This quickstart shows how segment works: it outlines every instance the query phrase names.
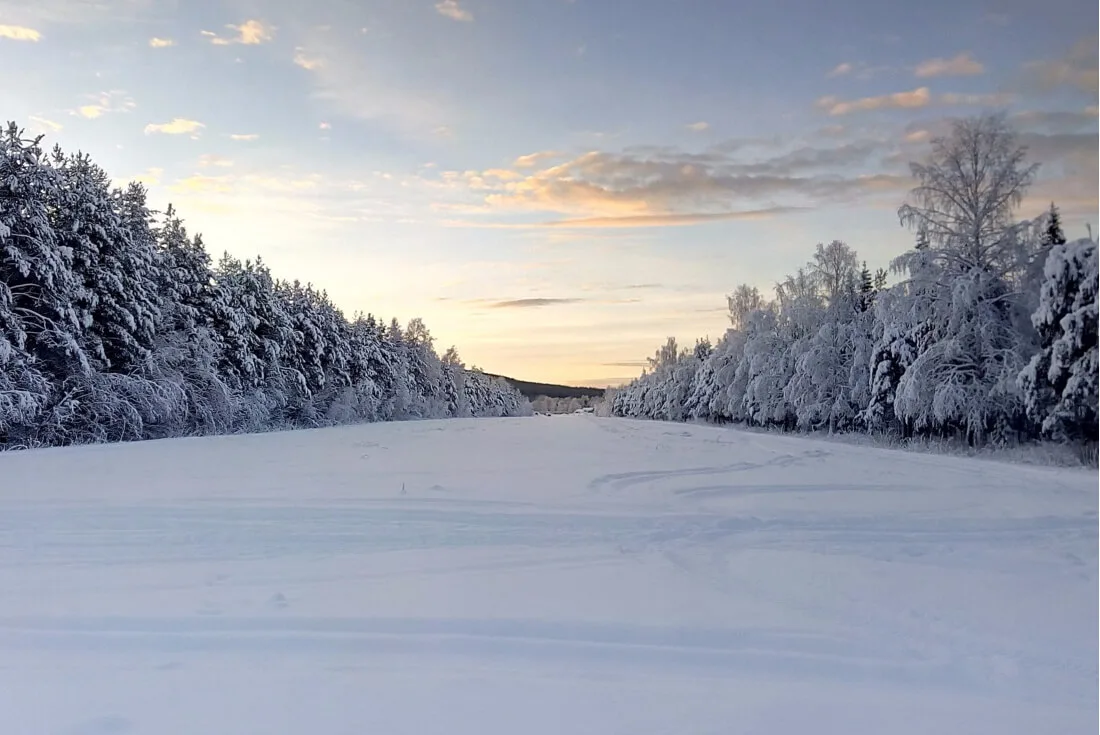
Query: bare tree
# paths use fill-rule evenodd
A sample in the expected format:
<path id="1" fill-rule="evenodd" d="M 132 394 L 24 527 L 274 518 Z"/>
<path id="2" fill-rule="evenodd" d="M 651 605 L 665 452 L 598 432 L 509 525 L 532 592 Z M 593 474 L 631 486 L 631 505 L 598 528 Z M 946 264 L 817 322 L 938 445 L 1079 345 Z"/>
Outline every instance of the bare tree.
<path id="1" fill-rule="evenodd" d="M 727 296 L 727 300 L 732 328 L 739 330 L 744 328 L 749 314 L 765 307 L 765 301 L 756 287 L 751 287 L 746 284 L 741 284 L 735 290 L 733 294 Z"/>
<path id="2" fill-rule="evenodd" d="M 924 234 L 934 255 L 947 273 L 964 273 L 977 269 L 1003 277 L 1018 266 L 1018 242 L 1014 235 L 1013 212 L 1035 177 L 1039 164 L 1025 165 L 1026 148 L 1020 145 L 1004 114 L 1000 113 L 955 121 L 950 137 L 933 140 L 931 156 L 927 163 L 911 163 L 911 170 L 919 185 L 911 191 L 911 201 L 899 209 L 900 222 Z"/>
<path id="3" fill-rule="evenodd" d="M 818 243 L 813 259 L 809 265 L 810 271 L 818 283 L 830 307 L 835 307 L 847 296 L 853 296 L 857 286 L 857 280 L 860 270 L 860 265 L 856 253 L 844 242 L 835 240 L 826 245 Z"/>

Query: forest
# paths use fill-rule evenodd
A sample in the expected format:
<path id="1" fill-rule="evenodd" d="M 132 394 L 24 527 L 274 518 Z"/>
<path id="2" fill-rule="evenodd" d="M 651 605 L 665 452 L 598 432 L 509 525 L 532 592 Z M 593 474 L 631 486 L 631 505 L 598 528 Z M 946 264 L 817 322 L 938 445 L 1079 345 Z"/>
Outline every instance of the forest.
<path id="1" fill-rule="evenodd" d="M 654 355 L 640 377 L 608 395 L 612 415 L 680 421 L 734 422 L 790 430 L 885 434 L 901 438 L 936 437 L 977 446 L 1047 440 L 1075 444 L 1094 462 L 1097 437 L 1097 244 L 1092 236 L 1067 243 L 1057 207 L 1029 220 L 1015 217 L 1038 171 L 1002 113 L 957 120 L 949 134 L 934 141 L 927 161 L 910 164 L 915 186 L 898 212 L 900 223 L 914 233 L 913 247 L 873 274 L 846 242 L 819 243 L 806 265 L 776 284 L 771 298 L 744 284 L 728 296 L 730 327 L 714 345 L 703 338 L 688 350 L 671 337 Z"/>
<path id="2" fill-rule="evenodd" d="M 137 182 L 120 189 L 87 154 L 44 150 L 41 136 L 31 139 L 13 122 L 0 134 L 0 449 L 312 427 L 356 422 L 445 417 L 500 416 L 530 413 L 529 403 L 504 380 L 464 366 L 453 346 L 440 357 L 428 328 L 417 318 L 405 326 L 367 314 L 346 318 L 321 289 L 275 278 L 260 258 L 242 261 L 227 254 L 213 263 L 200 235 L 190 235 L 171 205 L 162 213 L 150 209 L 145 188 Z"/>

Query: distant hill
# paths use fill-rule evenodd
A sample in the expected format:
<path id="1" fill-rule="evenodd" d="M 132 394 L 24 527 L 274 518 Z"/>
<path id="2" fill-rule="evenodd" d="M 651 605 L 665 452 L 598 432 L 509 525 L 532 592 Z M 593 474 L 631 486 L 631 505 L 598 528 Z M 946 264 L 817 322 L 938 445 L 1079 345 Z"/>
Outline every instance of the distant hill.
<path id="1" fill-rule="evenodd" d="M 579 398 L 590 397 L 595 398 L 602 397 L 605 390 L 601 388 L 568 386 L 553 384 L 548 384 L 518 380 L 506 376 L 487 374 L 493 377 L 499 377 L 512 385 L 524 396 L 530 400 L 542 396 L 553 398 Z"/>

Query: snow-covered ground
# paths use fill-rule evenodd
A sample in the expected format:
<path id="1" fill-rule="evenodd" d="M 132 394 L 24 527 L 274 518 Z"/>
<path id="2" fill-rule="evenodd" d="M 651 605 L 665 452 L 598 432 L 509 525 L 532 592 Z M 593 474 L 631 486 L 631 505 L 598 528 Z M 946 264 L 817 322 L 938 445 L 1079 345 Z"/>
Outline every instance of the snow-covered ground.
<path id="1" fill-rule="evenodd" d="M 43 450 L 0 455 L 0 730 L 6 735 L 470 734 L 819 733 L 1095 733 L 1097 720 L 1097 473 L 1018 466 L 684 425 L 563 416 L 367 425 L 315 431 Z"/>

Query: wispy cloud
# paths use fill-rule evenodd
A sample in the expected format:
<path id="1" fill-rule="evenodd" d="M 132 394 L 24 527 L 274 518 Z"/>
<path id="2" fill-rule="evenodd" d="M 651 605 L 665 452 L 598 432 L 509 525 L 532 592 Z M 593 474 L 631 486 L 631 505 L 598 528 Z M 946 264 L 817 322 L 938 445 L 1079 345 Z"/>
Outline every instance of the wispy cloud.
<path id="1" fill-rule="evenodd" d="M 0 38 L 4 38 L 16 41 L 37 42 L 41 40 L 42 34 L 38 31 L 32 28 L 15 25 L 0 25 Z"/>
<path id="2" fill-rule="evenodd" d="M 149 40 L 148 45 L 153 48 L 164 48 L 171 47 L 176 45 L 176 41 L 172 39 L 166 38 L 154 37 Z"/>
<path id="3" fill-rule="evenodd" d="M 229 24 L 224 27 L 235 32 L 233 36 L 220 36 L 216 32 L 204 30 L 200 34 L 207 38 L 215 45 L 228 45 L 232 44 L 257 45 L 273 40 L 275 28 L 258 20 L 248 20 L 242 24 L 238 25 Z"/>
<path id="4" fill-rule="evenodd" d="M 827 73 L 826 76 L 832 78 L 847 75 L 853 72 L 855 67 L 852 63 L 847 62 L 840 63 Z"/>
<path id="5" fill-rule="evenodd" d="M 498 309 L 513 308 L 530 308 L 571 304 L 583 301 L 583 299 L 573 298 L 522 298 L 517 299 L 498 301 L 490 305 L 490 308 Z"/>
<path id="6" fill-rule="evenodd" d="M 924 61 L 917 65 L 914 71 L 916 78 L 929 78 L 945 76 L 957 76 L 978 75 L 984 73 L 985 69 L 984 65 L 971 57 L 969 53 L 963 52 L 952 58 L 935 58 Z"/>
<path id="7" fill-rule="evenodd" d="M 229 136 L 231 140 L 238 141 L 254 141 L 260 139 L 258 134 L 251 133 L 249 134 L 230 134 Z"/>
<path id="8" fill-rule="evenodd" d="M 708 213 L 692 213 L 645 215 L 632 215 L 613 217 L 599 217 L 568 219 L 552 222 L 542 223 L 543 227 L 576 229 L 587 228 L 634 228 L 667 227 L 694 225 L 723 221 L 742 220 L 759 220 L 805 210 L 807 208 L 787 206 L 734 212 Z"/>
<path id="9" fill-rule="evenodd" d="M 1077 41 L 1064 58 L 1032 61 L 1024 65 L 1023 87 L 1026 91 L 1036 93 L 1047 93 L 1068 87 L 1073 88 L 1083 93 L 1096 97 L 1098 89 L 1098 41 L 1096 34 Z"/>
<path id="10" fill-rule="evenodd" d="M 48 130 L 51 132 L 56 132 L 62 130 L 63 126 L 59 123 L 39 116 L 31 116 L 29 119 L 41 128 Z"/>
<path id="11" fill-rule="evenodd" d="M 200 167 L 232 167 L 235 161 L 216 154 L 202 154 L 199 159 L 198 163 Z"/>
<path id="12" fill-rule="evenodd" d="M 69 111 L 69 114 L 90 119 L 96 119 L 108 113 L 119 112 L 129 112 L 135 108 L 135 103 L 125 92 L 118 90 L 111 91 L 85 97 L 89 102 Z"/>
<path id="13" fill-rule="evenodd" d="M 456 21 L 467 22 L 473 21 L 473 15 L 467 10 L 461 7 L 457 0 L 442 0 L 435 5 L 436 11 L 440 14 Z"/>
<path id="14" fill-rule="evenodd" d="M 687 125 L 686 127 L 690 130 L 696 132 L 702 132 L 707 130 L 710 128 L 710 124 L 705 121 L 699 121 Z"/>
<path id="15" fill-rule="evenodd" d="M 665 147 L 640 147 L 619 153 L 594 151 L 536 170 L 442 171 L 434 181 L 440 189 L 478 196 L 479 205 L 456 205 L 448 208 L 480 215 L 549 212 L 566 216 L 560 220 L 537 222 L 451 220 L 449 226 L 512 229 L 549 228 L 568 229 L 674 227 L 725 221 L 761 219 L 780 216 L 823 205 L 901 192 L 909 179 L 888 173 L 844 175 L 845 168 L 864 167 L 886 152 L 883 143 L 866 141 L 823 147 L 805 146 L 757 160 L 747 160 L 741 146 L 716 145 L 696 154 Z"/>
<path id="16" fill-rule="evenodd" d="M 933 95 L 927 87 L 921 87 L 910 91 L 848 100 L 832 96 L 821 97 L 815 102 L 815 106 L 832 116 L 841 116 L 861 112 L 896 109 L 911 110 L 935 105 L 950 106 L 998 107 L 1010 104 L 1016 100 L 1016 95 L 1006 92 L 984 93 L 957 93 L 949 92 Z"/>
<path id="17" fill-rule="evenodd" d="M 845 101 L 833 96 L 826 96 L 818 99 L 815 104 L 819 108 L 834 116 L 847 115 L 855 112 L 885 109 L 912 109 L 927 106 L 931 100 L 930 90 L 925 86 L 911 91 L 868 97 Z"/>
<path id="18" fill-rule="evenodd" d="M 206 127 L 203 123 L 193 120 L 182 118 L 175 118 L 169 122 L 157 124 L 151 123 L 145 126 L 144 133 L 148 135 L 157 133 L 170 135 L 189 134 L 196 134 Z"/>
<path id="19" fill-rule="evenodd" d="M 532 168 L 538 165 L 541 161 L 559 157 L 563 154 L 556 151 L 541 151 L 517 157 L 513 163 L 514 167 L 522 169 Z"/>
<path id="20" fill-rule="evenodd" d="M 997 92 L 993 93 L 943 93 L 937 97 L 938 103 L 944 105 L 953 105 L 987 107 L 998 107 L 1010 104 L 1017 98 L 1014 94 L 1006 92 Z"/>
<path id="21" fill-rule="evenodd" d="M 314 71 L 324 66 L 324 60 L 318 56 L 310 55 L 303 47 L 297 47 L 293 57 L 294 64 L 302 68 L 310 71 Z"/>
<path id="22" fill-rule="evenodd" d="M 302 48 L 323 48 L 323 65 L 313 64 L 308 78 L 314 89 L 313 97 L 329 114 L 338 113 L 343 116 L 385 124 L 402 136 L 431 140 L 440 136 L 436 131 L 451 124 L 457 113 L 445 100 L 443 93 L 408 83 L 398 75 L 385 72 L 360 42 L 327 34 L 324 38 L 307 39 Z"/>

